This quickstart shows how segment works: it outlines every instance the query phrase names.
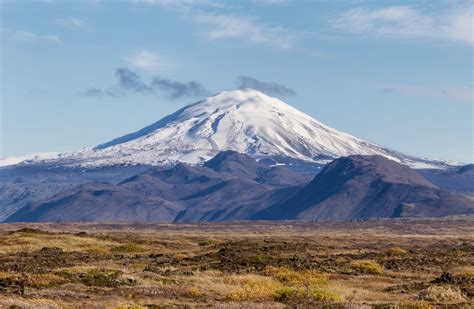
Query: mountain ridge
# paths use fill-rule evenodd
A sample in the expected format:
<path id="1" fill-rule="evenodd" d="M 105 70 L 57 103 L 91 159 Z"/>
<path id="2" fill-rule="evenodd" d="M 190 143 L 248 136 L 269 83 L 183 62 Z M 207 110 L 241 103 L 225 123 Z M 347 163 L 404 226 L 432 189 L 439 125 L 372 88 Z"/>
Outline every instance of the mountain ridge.
<path id="1" fill-rule="evenodd" d="M 322 172 L 311 179 L 304 175 L 298 175 L 283 166 L 266 166 L 247 155 L 228 151 L 220 153 L 200 167 L 180 162 L 169 168 L 152 167 L 116 184 L 100 182 L 89 182 L 61 192 L 45 199 L 29 203 L 6 218 L 3 222 L 40 221 L 121 221 L 180 222 L 255 220 L 345 220 L 379 218 L 418 217 L 433 217 L 464 214 L 474 214 L 474 201 L 471 196 L 446 191 L 439 188 L 411 168 L 381 156 L 350 156 L 337 159 L 326 165 Z"/>

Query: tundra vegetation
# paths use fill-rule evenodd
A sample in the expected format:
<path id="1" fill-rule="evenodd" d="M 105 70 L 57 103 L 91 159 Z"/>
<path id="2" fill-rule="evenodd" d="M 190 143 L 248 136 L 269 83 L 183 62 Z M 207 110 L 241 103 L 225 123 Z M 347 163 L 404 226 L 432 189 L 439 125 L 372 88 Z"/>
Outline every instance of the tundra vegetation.
<path id="1" fill-rule="evenodd" d="M 321 307 L 348 308 L 472 308 L 474 295 L 474 217 L 410 220 L 376 220 L 353 222 L 243 222 L 188 224 L 51 223 L 35 224 L 0 224 L 0 307 L 13 308 L 172 308 L 189 307 L 246 308 L 316 308 Z"/>

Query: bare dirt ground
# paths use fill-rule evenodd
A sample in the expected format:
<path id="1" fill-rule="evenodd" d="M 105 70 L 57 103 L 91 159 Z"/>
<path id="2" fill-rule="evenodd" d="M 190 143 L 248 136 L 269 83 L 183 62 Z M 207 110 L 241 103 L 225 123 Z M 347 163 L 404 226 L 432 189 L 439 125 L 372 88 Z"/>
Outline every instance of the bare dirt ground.
<path id="1" fill-rule="evenodd" d="M 172 308 L 188 307 L 235 308 L 371 308 L 472 308 L 474 295 L 474 217 L 432 220 L 377 220 L 354 222 L 245 222 L 190 224 L 114 224 L 79 223 L 71 224 L 0 224 L 0 307 L 59 308 Z"/>

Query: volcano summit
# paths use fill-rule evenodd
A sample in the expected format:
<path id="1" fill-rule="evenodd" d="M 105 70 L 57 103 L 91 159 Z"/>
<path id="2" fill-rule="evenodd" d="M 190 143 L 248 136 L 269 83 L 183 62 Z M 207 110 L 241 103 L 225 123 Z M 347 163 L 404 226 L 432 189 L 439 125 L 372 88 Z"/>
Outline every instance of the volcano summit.
<path id="1" fill-rule="evenodd" d="M 278 99 L 271 97 L 252 89 L 237 90 L 222 92 L 197 103 L 191 104 L 138 131 L 117 138 L 97 146 L 76 151 L 61 153 L 36 154 L 31 156 L 0 159 L 0 166 L 10 165 L 22 162 L 40 163 L 44 161 L 61 165 L 92 167 L 124 164 L 131 165 L 142 164 L 158 166 L 182 162 L 196 164 L 205 162 L 221 151 L 233 150 L 257 158 L 271 158 L 277 162 L 285 158 L 325 164 L 336 158 L 351 155 L 380 155 L 415 168 L 443 167 L 447 163 L 410 156 L 382 147 L 329 127 Z"/>

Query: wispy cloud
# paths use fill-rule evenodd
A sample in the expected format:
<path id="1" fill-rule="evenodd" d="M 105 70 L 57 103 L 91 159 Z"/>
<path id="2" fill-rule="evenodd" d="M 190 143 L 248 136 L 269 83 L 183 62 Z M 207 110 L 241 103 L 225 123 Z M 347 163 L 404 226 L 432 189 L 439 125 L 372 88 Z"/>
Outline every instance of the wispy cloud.
<path id="1" fill-rule="evenodd" d="M 16 30 L 8 29 L 3 27 L 0 31 L 10 38 L 20 42 L 31 43 L 44 41 L 42 42 L 60 43 L 62 40 L 57 35 L 51 34 L 40 34 L 28 31 Z"/>
<path id="2" fill-rule="evenodd" d="M 333 25 L 336 29 L 355 34 L 362 34 L 373 35 L 381 37 L 418 38 L 427 39 L 448 40 L 474 44 L 473 29 L 473 5 L 468 5 L 461 7 L 454 7 L 448 10 L 441 12 L 427 12 L 421 9 L 410 6 L 391 6 L 379 9 L 359 8 L 352 9 L 345 12 L 339 16 L 333 21 Z"/>
<path id="3" fill-rule="evenodd" d="M 258 90 L 269 95 L 279 96 L 280 95 L 286 96 L 291 95 L 295 95 L 296 93 L 294 90 L 283 85 L 275 82 L 267 82 L 261 81 L 251 77 L 245 76 L 238 77 L 236 82 L 239 89 L 251 88 L 252 89 Z"/>
<path id="4" fill-rule="evenodd" d="M 177 99 L 183 97 L 202 97 L 210 95 L 210 91 L 201 84 L 195 81 L 188 82 L 182 83 L 184 82 L 175 81 L 158 77 L 155 77 L 151 84 L 154 90 L 165 92 L 170 98 Z"/>
<path id="5" fill-rule="evenodd" d="M 185 9 L 187 10 L 198 7 L 224 8 L 228 6 L 222 2 L 215 1 L 209 0 L 131 0 L 132 3 L 142 4 L 155 5 L 159 5 L 165 7 L 180 9 Z"/>
<path id="6" fill-rule="evenodd" d="M 163 57 L 156 53 L 146 50 L 142 50 L 132 55 L 127 59 L 130 65 L 135 68 L 144 70 L 146 71 L 155 72 L 162 68 L 165 64 Z"/>
<path id="7" fill-rule="evenodd" d="M 106 97 L 120 97 L 125 96 L 125 93 L 119 89 L 111 90 L 102 89 L 98 88 L 90 88 L 82 92 L 83 95 L 91 97 L 103 98 Z"/>
<path id="8" fill-rule="evenodd" d="M 255 44 L 262 44 L 277 47 L 283 49 L 293 48 L 301 38 L 309 37 L 307 32 L 297 31 L 278 24 L 273 19 L 271 23 L 263 21 L 256 16 L 242 15 L 234 12 L 240 11 L 241 7 L 239 2 L 232 2 L 205 0 L 130 0 L 134 3 L 149 4 L 159 5 L 165 8 L 172 9 L 180 13 L 183 17 L 199 26 L 198 30 L 209 40 L 214 40 L 235 39 Z M 289 2 L 289 0 L 249 0 L 262 5 L 281 5 Z"/>
<path id="9" fill-rule="evenodd" d="M 142 81 L 140 77 L 134 72 L 127 68 L 118 68 L 116 71 L 116 76 L 119 82 L 119 86 L 125 90 L 138 92 L 145 93 L 151 93 L 152 89 Z"/>
<path id="10" fill-rule="evenodd" d="M 64 27 L 73 27 L 80 28 L 85 26 L 86 24 L 84 21 L 78 18 L 72 17 L 68 17 L 66 18 L 58 18 L 54 19 L 54 23 L 57 25 Z"/>
<path id="11" fill-rule="evenodd" d="M 290 2 L 290 0 L 253 0 L 251 1 L 257 4 L 266 5 L 281 5 L 286 4 Z"/>
<path id="12" fill-rule="evenodd" d="M 404 94 L 420 96 L 426 96 L 436 98 L 448 99 L 448 100 L 464 102 L 470 103 L 474 103 L 474 88 L 471 86 L 437 86 L 415 85 L 388 85 L 377 88 L 377 93 L 385 95 L 396 94 Z"/>
<path id="13" fill-rule="evenodd" d="M 253 43 L 261 43 L 283 48 L 289 48 L 293 46 L 296 36 L 293 32 L 283 27 L 270 25 L 262 23 L 255 17 L 221 14 L 214 14 L 203 12 L 199 12 L 192 17 L 195 22 L 207 27 L 206 31 L 206 35 L 210 40 L 227 39 L 239 39 Z"/>
<path id="14" fill-rule="evenodd" d="M 197 97 L 197 98 L 209 95 L 210 91 L 197 81 L 183 82 L 155 76 L 149 84 L 144 82 L 138 74 L 128 68 L 117 68 L 115 75 L 117 79 L 117 85 L 106 89 L 93 87 L 81 92 L 83 95 L 91 97 L 103 98 L 107 97 L 112 98 L 122 97 L 132 93 L 139 93 L 148 95 L 153 94 L 163 94 L 172 99 L 177 99 L 185 97 Z"/>

